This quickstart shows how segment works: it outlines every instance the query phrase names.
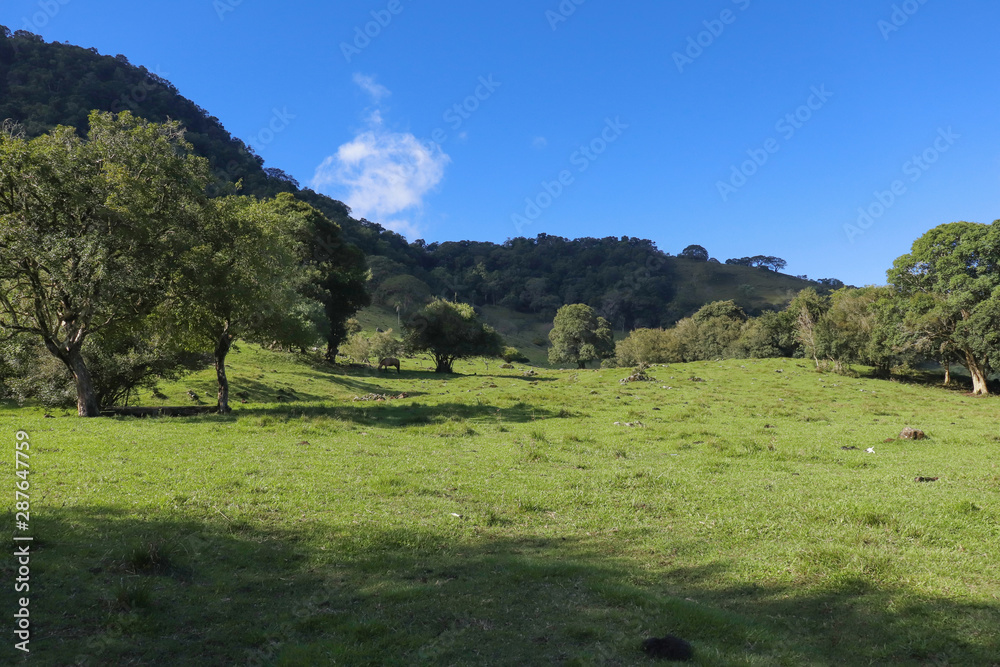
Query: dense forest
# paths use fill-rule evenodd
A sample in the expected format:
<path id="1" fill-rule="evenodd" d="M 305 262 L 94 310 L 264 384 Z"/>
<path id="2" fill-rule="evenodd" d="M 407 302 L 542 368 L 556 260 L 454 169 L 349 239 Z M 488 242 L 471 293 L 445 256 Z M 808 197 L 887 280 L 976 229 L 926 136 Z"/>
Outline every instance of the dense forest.
<path id="1" fill-rule="evenodd" d="M 372 221 L 352 218 L 349 206 L 302 186 L 279 168 L 267 167 L 251 146 L 230 135 L 215 116 L 183 96 L 161 75 L 130 63 L 124 55 L 105 56 L 92 49 L 45 41 L 37 35 L 0 26 L 0 118 L 20 123 L 28 137 L 35 137 L 60 125 L 73 126 L 83 137 L 91 110 L 112 112 L 127 111 L 153 122 L 178 121 L 186 130 L 185 138 L 208 163 L 214 178 L 213 195 L 234 194 L 238 182 L 240 194 L 266 199 L 287 192 L 318 210 L 340 227 L 345 241 L 358 247 L 368 258 L 372 276 L 368 288 L 376 303 L 406 311 L 436 295 L 477 305 L 498 305 L 551 318 L 562 304 L 587 303 L 619 329 L 669 325 L 696 311 L 705 301 L 680 293 L 679 286 L 692 281 L 692 261 L 710 262 L 713 266 L 698 273 L 699 281 L 731 280 L 730 274 L 715 274 L 717 262 L 710 261 L 707 251 L 682 253 L 679 259 L 657 248 L 653 241 L 626 237 L 568 239 L 539 233 L 535 239 L 513 238 L 502 244 L 468 241 L 438 243 L 412 242 Z M 780 258 L 756 256 L 760 261 L 727 260 L 728 264 L 746 268 L 746 276 L 734 281 L 731 293 L 749 313 L 780 308 L 787 302 L 789 292 L 813 285 L 821 289 L 839 286 L 839 281 L 804 281 L 777 289 L 759 290 L 753 299 L 751 284 L 777 277 L 784 263 Z"/>

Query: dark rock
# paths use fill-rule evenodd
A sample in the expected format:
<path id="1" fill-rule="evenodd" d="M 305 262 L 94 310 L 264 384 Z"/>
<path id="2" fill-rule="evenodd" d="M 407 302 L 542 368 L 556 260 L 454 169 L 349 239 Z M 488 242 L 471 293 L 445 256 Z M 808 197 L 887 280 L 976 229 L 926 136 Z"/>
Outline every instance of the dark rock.
<path id="1" fill-rule="evenodd" d="M 642 649 L 650 658 L 673 661 L 690 661 L 693 657 L 693 649 L 690 643 L 680 638 L 673 635 L 667 635 L 662 638 L 650 638 L 645 640 L 642 644 Z"/>

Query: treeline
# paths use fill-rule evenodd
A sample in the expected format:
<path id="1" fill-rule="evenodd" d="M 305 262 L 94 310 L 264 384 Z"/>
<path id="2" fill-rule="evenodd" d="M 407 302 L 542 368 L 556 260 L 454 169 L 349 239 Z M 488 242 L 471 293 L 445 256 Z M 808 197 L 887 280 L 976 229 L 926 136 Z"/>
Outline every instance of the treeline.
<path id="1" fill-rule="evenodd" d="M 810 288 L 799 293 L 784 310 L 750 318 L 733 300 L 708 304 L 670 329 L 638 329 L 616 345 L 614 363 L 625 366 L 728 358 L 801 357 L 812 359 L 817 368 L 825 365 L 837 371 L 856 363 L 873 367 L 877 375 L 888 376 L 897 367 L 934 360 L 946 369 L 946 383 L 950 381 L 950 365 L 959 363 L 969 371 L 974 394 L 989 394 L 988 377 L 1000 367 L 1000 220 L 989 225 L 965 222 L 950 223 L 933 228 L 914 243 L 911 252 L 898 258 L 887 274 L 889 283 L 886 287 L 843 288 L 825 296 Z"/>
<path id="2" fill-rule="evenodd" d="M 626 326 L 657 325 L 673 295 L 674 283 L 673 268 L 652 241 L 630 237 L 582 238 L 573 240 L 540 233 L 535 239 L 513 238 L 502 244 L 469 241 L 436 243 L 423 246 L 425 271 L 432 283 L 443 289 L 442 296 L 479 305 L 496 305 L 552 317 L 562 304 L 582 302 L 599 309 L 608 319 L 620 322 Z M 372 288 L 376 302 L 391 305 L 399 302 L 401 277 L 395 273 L 405 268 L 388 266 L 378 258 L 370 261 L 373 271 Z M 431 284 L 416 287 L 430 293 L 435 291 Z"/>

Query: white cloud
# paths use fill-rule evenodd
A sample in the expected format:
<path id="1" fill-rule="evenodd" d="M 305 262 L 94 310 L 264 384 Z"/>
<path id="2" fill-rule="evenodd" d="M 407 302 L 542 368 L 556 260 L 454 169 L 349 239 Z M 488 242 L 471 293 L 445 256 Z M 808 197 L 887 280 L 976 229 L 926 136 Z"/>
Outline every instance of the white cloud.
<path id="1" fill-rule="evenodd" d="M 533 138 L 532 145 L 533 147 L 538 150 L 544 149 L 548 145 L 547 138 L 540 136 Z"/>
<path id="2" fill-rule="evenodd" d="M 361 74 L 356 72 L 353 77 L 354 83 L 371 96 L 373 100 L 376 104 L 380 103 L 383 98 L 391 95 L 391 92 L 384 86 L 376 82 L 374 77 Z"/>
<path id="3" fill-rule="evenodd" d="M 360 133 L 352 140 L 340 146 L 335 154 L 328 157 L 317 168 L 312 183 L 314 188 L 341 198 L 352 210 L 355 216 L 367 218 L 412 239 L 420 235 L 418 224 L 409 217 L 419 214 L 425 198 L 441 181 L 450 158 L 438 146 L 422 143 L 413 134 L 387 131 L 384 126 L 381 113 L 377 110 L 368 117 L 368 128 Z M 362 80 L 382 89 L 368 77 L 355 76 L 355 81 Z"/>
<path id="4" fill-rule="evenodd" d="M 384 227 L 400 234 L 411 241 L 421 237 L 422 233 L 419 227 L 413 222 L 406 220 L 387 220 L 380 223 Z"/>

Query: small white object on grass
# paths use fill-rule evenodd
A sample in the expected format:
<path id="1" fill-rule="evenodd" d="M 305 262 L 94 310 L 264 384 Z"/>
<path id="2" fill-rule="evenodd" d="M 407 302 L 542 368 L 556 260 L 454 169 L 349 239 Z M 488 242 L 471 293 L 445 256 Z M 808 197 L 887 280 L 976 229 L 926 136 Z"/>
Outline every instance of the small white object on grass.
<path id="1" fill-rule="evenodd" d="M 875 453 L 875 452 L 874 448 L 868 448 L 866 451 L 866 453 Z"/>

